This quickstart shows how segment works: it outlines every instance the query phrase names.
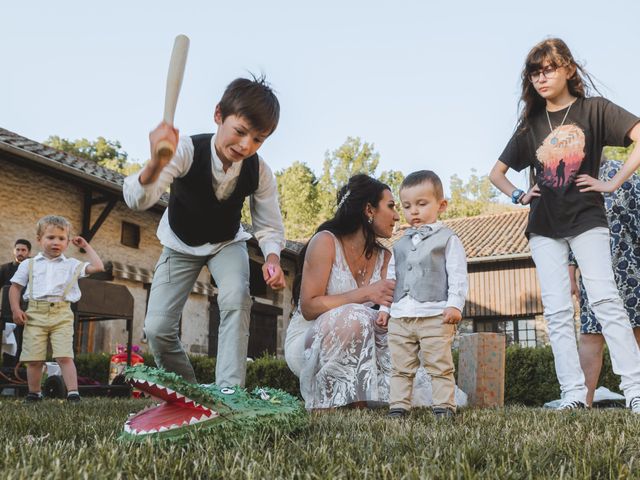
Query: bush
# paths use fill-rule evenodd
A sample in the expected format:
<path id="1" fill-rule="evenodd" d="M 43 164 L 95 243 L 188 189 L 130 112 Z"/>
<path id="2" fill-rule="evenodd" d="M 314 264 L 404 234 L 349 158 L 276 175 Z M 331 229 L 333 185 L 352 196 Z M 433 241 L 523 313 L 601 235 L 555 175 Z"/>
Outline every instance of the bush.
<path id="1" fill-rule="evenodd" d="M 555 374 L 552 351 L 550 347 L 525 348 L 517 346 L 509 346 L 506 353 L 505 390 L 505 403 L 510 404 L 518 403 L 530 406 L 540 406 L 546 402 L 560 397 L 560 389 Z"/>
<path id="2" fill-rule="evenodd" d="M 506 351 L 505 394 L 505 404 L 520 404 L 528 406 L 540 406 L 549 401 L 560 398 L 559 384 L 556 377 L 552 352 L 550 347 L 527 348 L 516 346 L 509 346 Z M 265 356 L 247 364 L 246 386 L 249 390 L 262 385 L 281 389 L 293 395 L 300 396 L 298 379 L 289 369 L 284 360 L 269 356 Z M 79 354 L 75 360 L 79 376 L 89 377 L 103 383 L 107 382 L 111 355 L 104 353 L 93 353 L 91 354 Z M 216 362 L 214 358 L 203 356 L 189 356 L 199 383 L 210 383 L 214 381 Z M 599 383 L 613 391 L 619 391 L 619 377 L 613 373 L 608 353 L 605 349 L 604 362 Z M 147 366 L 156 366 L 152 354 L 145 353 L 143 357 Z M 458 352 L 454 351 L 454 360 L 457 365 Z"/>
<path id="3" fill-rule="evenodd" d="M 278 388 L 287 392 L 292 395 L 300 397 L 299 380 L 288 367 L 284 360 L 268 356 L 264 356 L 252 362 L 248 365 L 246 383 L 247 389 L 251 390 L 256 387 L 268 386 Z"/>
<path id="4" fill-rule="evenodd" d="M 83 353 L 76 355 L 74 360 L 79 378 L 80 377 L 86 377 L 104 384 L 108 382 L 111 354 L 107 353 Z"/>
<path id="5" fill-rule="evenodd" d="M 553 354 L 550 346 L 530 348 L 515 346 L 509 346 L 506 351 L 505 394 L 505 404 L 521 404 L 529 406 L 541 406 L 546 402 L 560 398 L 560 388 L 556 377 Z M 619 392 L 620 377 L 613 373 L 609 354 L 605 347 L 603 365 L 598 386 L 604 386 L 615 392 Z"/>
<path id="6" fill-rule="evenodd" d="M 211 357 L 203 356 L 189 356 L 189 358 L 193 367 L 196 378 L 199 383 L 204 383 L 206 384 L 213 383 L 215 378 L 215 373 L 216 359 Z"/>

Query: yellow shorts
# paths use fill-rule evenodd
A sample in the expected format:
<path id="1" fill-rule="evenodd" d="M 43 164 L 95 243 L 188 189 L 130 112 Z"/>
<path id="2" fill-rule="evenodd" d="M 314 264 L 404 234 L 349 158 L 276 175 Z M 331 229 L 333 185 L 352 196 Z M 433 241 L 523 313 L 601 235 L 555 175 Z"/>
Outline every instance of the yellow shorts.
<path id="1" fill-rule="evenodd" d="M 20 362 L 45 361 L 47 352 L 47 344 L 50 339 L 54 358 L 68 357 L 73 358 L 74 315 L 71 310 L 69 302 L 48 302 L 31 300 L 27 312 L 27 322 L 24 327 L 22 351 L 20 358 Z"/>

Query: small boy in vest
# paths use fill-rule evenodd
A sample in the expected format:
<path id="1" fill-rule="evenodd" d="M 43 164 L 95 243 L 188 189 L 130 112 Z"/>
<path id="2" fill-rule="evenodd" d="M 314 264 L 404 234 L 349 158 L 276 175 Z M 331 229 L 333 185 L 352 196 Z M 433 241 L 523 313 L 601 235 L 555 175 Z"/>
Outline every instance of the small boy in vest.
<path id="1" fill-rule="evenodd" d="M 103 263 L 98 255 L 85 239 L 81 237 L 70 238 L 71 224 L 65 217 L 51 215 L 41 218 L 37 223 L 37 240 L 42 250 L 34 257 L 21 262 L 11 281 L 9 297 L 14 323 L 24 326 L 22 351 L 20 357 L 20 362 L 27 363 L 28 394 L 25 400 L 28 404 L 42 399 L 41 386 L 43 363 L 46 359 L 48 341 L 50 341 L 53 355 L 60 367 L 67 390 L 67 400 L 71 402 L 79 402 L 76 368 L 73 359 L 74 316 L 70 304 L 79 300 L 81 295 L 77 280 L 93 273 L 104 271 Z M 89 262 L 83 262 L 73 258 L 67 258 L 64 254 L 70 242 L 86 251 Z M 29 302 L 26 312 L 21 309 L 20 295 L 24 288 L 24 299 Z"/>
<path id="2" fill-rule="evenodd" d="M 466 258 L 461 242 L 454 232 L 438 221 L 438 215 L 446 210 L 447 205 L 440 178 L 432 171 L 422 170 L 409 174 L 401 184 L 400 191 L 401 204 L 406 220 L 410 226 L 393 246 L 393 258 L 389 265 L 387 278 L 396 278 L 396 285 L 389 318 L 388 309 L 382 307 L 377 321 L 380 326 L 388 325 L 388 342 L 391 356 L 392 370 L 390 382 L 390 417 L 404 417 L 411 408 L 413 383 L 416 372 L 420 364 L 419 355 L 421 351 L 424 367 L 432 379 L 433 413 L 439 418 L 452 417 L 456 412 L 454 366 L 451 348 L 457 325 L 460 321 L 468 288 Z"/>
<path id="3" fill-rule="evenodd" d="M 178 130 L 163 122 L 150 133 L 151 159 L 140 172 L 125 179 L 123 191 L 125 201 L 132 209 L 143 210 L 152 207 L 171 185 L 168 207 L 161 218 L 157 231 L 163 250 L 154 272 L 145 322 L 145 332 L 158 366 L 180 375 L 189 382 L 196 382 L 194 371 L 180 341 L 179 328 L 184 306 L 202 268 L 206 265 L 217 286 L 220 321 L 215 379 L 218 386 L 244 385 L 246 370 L 251 304 L 249 289 L 249 259 L 246 242 L 251 236 L 241 226 L 241 210 L 246 197 L 250 197 L 253 232 L 266 259 L 262 272 L 267 285 L 274 289 L 282 289 L 286 283 L 280 264 L 280 253 L 285 244 L 283 223 L 279 207 L 276 180 L 270 168 L 256 152 L 276 128 L 279 118 L 279 102 L 264 78 L 250 79 L 239 78 L 229 84 L 215 109 L 214 118 L 218 132 L 191 136 L 179 136 Z M 168 140 L 176 147 L 174 156 L 164 158 L 156 153 L 156 145 L 162 140 Z M 186 325 L 192 320 L 186 315 L 183 320 Z"/>

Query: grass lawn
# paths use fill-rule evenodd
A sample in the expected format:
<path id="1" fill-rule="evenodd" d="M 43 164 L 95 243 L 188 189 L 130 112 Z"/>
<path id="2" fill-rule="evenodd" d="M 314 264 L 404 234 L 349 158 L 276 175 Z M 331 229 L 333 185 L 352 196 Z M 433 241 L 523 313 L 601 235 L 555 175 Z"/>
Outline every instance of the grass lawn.
<path id="1" fill-rule="evenodd" d="M 311 417 L 308 428 L 292 433 L 261 432 L 251 435 L 203 435 L 187 444 L 127 444 L 116 441 L 128 413 L 142 409 L 146 400 L 88 399 L 77 405 L 69 405 L 59 400 L 47 400 L 37 405 L 27 405 L 15 400 L 0 400 L 0 479 L 87 478 L 190 478 L 367 478 L 378 479 L 403 478 L 640 478 L 640 417 L 623 410 L 591 411 L 563 413 L 516 407 L 494 410 L 464 410 L 451 422 L 436 422 L 428 411 L 415 412 L 407 421 L 386 419 L 383 411 L 346 410 Z"/>

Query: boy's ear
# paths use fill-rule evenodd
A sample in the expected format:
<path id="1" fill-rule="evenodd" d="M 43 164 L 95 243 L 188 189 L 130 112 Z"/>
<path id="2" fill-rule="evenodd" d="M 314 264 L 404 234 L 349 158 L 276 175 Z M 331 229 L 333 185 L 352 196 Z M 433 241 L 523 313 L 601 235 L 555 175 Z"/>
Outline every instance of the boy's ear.
<path id="1" fill-rule="evenodd" d="M 219 126 L 223 123 L 221 110 L 219 105 L 220 104 L 216 105 L 214 113 L 214 122 Z"/>
<path id="2" fill-rule="evenodd" d="M 440 213 L 440 214 L 445 212 L 448 206 L 448 202 L 447 199 L 442 199 L 439 206 L 438 213 Z"/>

